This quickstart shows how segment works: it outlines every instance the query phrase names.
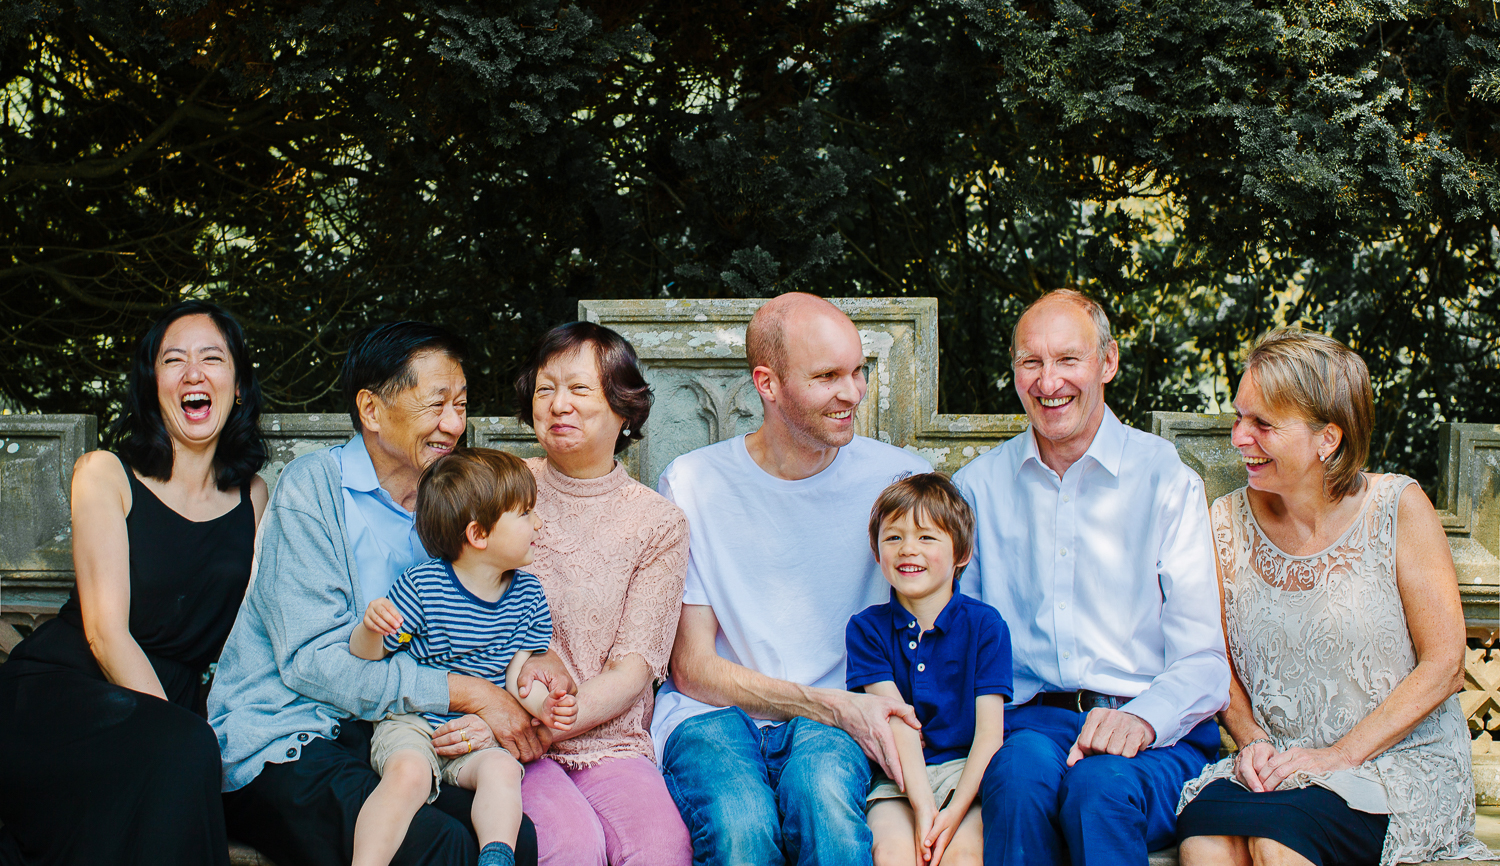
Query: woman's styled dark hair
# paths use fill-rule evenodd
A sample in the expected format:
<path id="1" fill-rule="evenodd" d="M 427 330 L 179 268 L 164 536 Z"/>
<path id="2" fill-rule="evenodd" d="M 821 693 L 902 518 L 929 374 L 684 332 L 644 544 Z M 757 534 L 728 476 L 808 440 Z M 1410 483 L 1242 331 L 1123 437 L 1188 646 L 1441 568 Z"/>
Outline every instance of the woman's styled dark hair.
<path id="1" fill-rule="evenodd" d="M 641 439 L 652 403 L 651 390 L 639 368 L 636 352 L 628 341 L 615 331 L 592 322 L 578 321 L 555 327 L 543 336 L 529 362 L 515 382 L 519 408 L 518 418 L 528 426 L 534 426 L 532 405 L 538 371 L 555 356 L 573 354 L 587 344 L 593 347 L 603 390 L 608 404 L 613 411 L 626 420 L 614 447 L 614 453 L 621 453 L 632 441 Z"/>
<path id="2" fill-rule="evenodd" d="M 208 315 L 222 336 L 234 366 L 238 399 L 232 404 L 217 443 L 213 463 L 217 489 L 226 490 L 245 483 L 267 463 L 268 453 L 258 425 L 262 406 L 262 393 L 240 325 L 223 308 L 202 300 L 188 300 L 172 306 L 155 322 L 137 345 L 120 416 L 109 431 L 110 444 L 133 469 L 153 479 L 169 481 L 173 467 L 173 447 L 161 413 L 156 387 L 156 361 L 167 329 L 177 320 L 190 315 Z"/>
<path id="3" fill-rule="evenodd" d="M 416 321 L 403 321 L 372 325 L 358 332 L 352 341 L 341 370 L 339 384 L 348 405 L 350 417 L 356 432 L 363 432 L 356 396 L 363 390 L 369 390 L 383 401 L 388 401 L 401 391 L 418 384 L 410 361 L 417 355 L 429 351 L 441 352 L 463 367 L 466 360 L 466 346 L 460 337 L 441 327 Z"/>

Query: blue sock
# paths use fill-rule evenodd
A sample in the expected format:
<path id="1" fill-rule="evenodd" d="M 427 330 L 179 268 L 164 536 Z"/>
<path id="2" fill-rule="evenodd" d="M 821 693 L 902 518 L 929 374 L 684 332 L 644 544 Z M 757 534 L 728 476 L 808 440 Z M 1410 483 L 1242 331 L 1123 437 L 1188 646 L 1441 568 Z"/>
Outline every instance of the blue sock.
<path id="1" fill-rule="evenodd" d="M 514 866 L 514 853 L 511 847 L 502 842 L 496 841 L 484 846 L 479 855 L 478 866 Z"/>

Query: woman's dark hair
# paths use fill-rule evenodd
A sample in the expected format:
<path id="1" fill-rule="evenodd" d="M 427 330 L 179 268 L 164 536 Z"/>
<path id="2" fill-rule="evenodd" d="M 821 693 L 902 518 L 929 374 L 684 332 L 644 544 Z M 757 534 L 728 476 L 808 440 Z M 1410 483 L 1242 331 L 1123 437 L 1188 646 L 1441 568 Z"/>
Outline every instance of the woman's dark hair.
<path id="1" fill-rule="evenodd" d="M 555 356 L 572 354 L 586 345 L 593 345 L 601 382 L 608 406 L 626 420 L 614 447 L 614 453 L 619 454 L 633 441 L 643 438 L 643 429 L 652 405 L 652 393 L 639 368 L 636 352 L 628 341 L 615 331 L 592 322 L 578 321 L 555 327 L 544 335 L 516 382 L 516 391 L 519 407 L 518 418 L 528 426 L 534 426 L 532 404 L 538 371 Z"/>
<path id="2" fill-rule="evenodd" d="M 410 361 L 417 355 L 429 351 L 441 352 L 463 367 L 466 360 L 466 348 L 462 339 L 442 327 L 415 321 L 402 321 L 372 325 L 359 332 L 352 341 L 340 373 L 339 384 L 349 408 L 350 417 L 356 432 L 363 432 L 356 398 L 361 391 L 368 390 L 387 403 L 399 392 L 418 384 Z"/>
<path id="3" fill-rule="evenodd" d="M 137 345 L 120 416 L 112 426 L 109 437 L 112 446 L 132 468 L 146 476 L 163 482 L 170 479 L 173 467 L 173 447 L 162 417 L 156 387 L 156 362 L 166 330 L 177 320 L 190 315 L 208 315 L 222 336 L 234 366 L 238 399 L 232 404 L 217 443 L 213 463 L 217 489 L 225 490 L 244 484 L 267 463 L 268 454 L 259 426 L 263 395 L 239 323 L 223 309 L 206 301 L 188 300 L 171 307 L 151 327 Z"/>

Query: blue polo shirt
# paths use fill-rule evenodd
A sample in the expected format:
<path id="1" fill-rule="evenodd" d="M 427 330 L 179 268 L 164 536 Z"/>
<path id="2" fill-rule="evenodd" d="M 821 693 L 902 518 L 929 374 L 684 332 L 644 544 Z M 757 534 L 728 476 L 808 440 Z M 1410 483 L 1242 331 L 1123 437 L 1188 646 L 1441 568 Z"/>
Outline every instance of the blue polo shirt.
<path id="1" fill-rule="evenodd" d="M 1012 661 L 1008 626 L 993 606 L 956 592 L 927 632 L 920 634 L 916 617 L 903 609 L 892 590 L 890 602 L 869 607 L 852 618 L 846 627 L 847 689 L 854 690 L 881 681 L 893 681 L 905 701 L 912 705 L 922 726 L 925 762 L 935 764 L 967 756 L 975 734 L 975 698 L 985 694 L 1000 694 L 1009 702 L 1012 695 Z"/>

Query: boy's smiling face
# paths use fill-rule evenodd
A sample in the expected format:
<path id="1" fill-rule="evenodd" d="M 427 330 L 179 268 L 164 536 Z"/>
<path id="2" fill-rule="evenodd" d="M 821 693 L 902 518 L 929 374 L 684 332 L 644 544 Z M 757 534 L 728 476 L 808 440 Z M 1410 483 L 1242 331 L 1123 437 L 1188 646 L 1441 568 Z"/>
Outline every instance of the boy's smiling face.
<path id="1" fill-rule="evenodd" d="M 477 524 L 471 523 L 468 528 L 469 542 L 486 564 L 504 571 L 520 568 L 531 563 L 534 556 L 534 545 L 539 535 L 541 521 L 532 507 L 504 512 L 488 532 L 480 537 L 477 532 Z"/>
<path id="2" fill-rule="evenodd" d="M 920 600 L 939 593 L 952 594 L 955 568 L 968 562 L 955 563 L 952 537 L 948 533 L 921 516 L 909 512 L 888 518 L 881 523 L 878 546 L 882 574 L 903 600 Z"/>

